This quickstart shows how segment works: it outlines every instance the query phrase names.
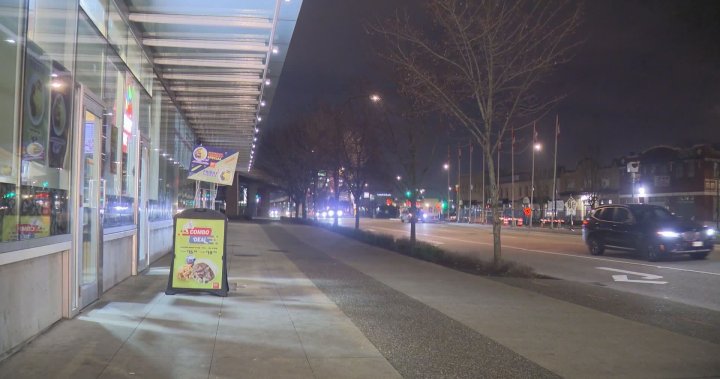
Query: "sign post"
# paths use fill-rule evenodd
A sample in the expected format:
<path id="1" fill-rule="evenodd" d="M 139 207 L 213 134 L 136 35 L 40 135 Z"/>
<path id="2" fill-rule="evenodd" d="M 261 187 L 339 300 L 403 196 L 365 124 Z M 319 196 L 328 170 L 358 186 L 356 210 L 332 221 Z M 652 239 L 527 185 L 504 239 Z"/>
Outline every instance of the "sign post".
<path id="1" fill-rule="evenodd" d="M 208 209 L 201 209 L 196 208 L 185 210 L 174 217 L 173 254 L 166 294 L 171 295 L 188 292 L 207 292 L 221 296 L 227 296 L 228 290 L 226 247 L 227 217 L 220 212 Z"/>

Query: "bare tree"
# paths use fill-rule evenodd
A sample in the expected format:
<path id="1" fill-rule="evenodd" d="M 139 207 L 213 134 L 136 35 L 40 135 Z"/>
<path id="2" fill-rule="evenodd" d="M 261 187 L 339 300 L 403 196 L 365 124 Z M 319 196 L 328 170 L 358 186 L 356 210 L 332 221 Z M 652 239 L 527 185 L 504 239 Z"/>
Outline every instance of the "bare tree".
<path id="1" fill-rule="evenodd" d="M 397 176 L 395 182 L 401 192 L 409 191 L 410 212 L 413 216 L 410 220 L 410 241 L 414 244 L 416 240 L 416 233 L 418 189 L 424 186 L 426 176 L 433 162 L 439 141 L 435 133 L 437 123 L 430 119 L 420 117 L 420 113 L 413 110 L 409 105 L 403 106 L 404 112 L 395 111 L 395 107 L 383 99 L 381 106 L 385 121 L 384 124 L 387 138 L 384 139 L 384 150 L 386 157 L 386 161 L 395 163 L 393 167 Z"/>
<path id="2" fill-rule="evenodd" d="M 377 176 L 378 168 L 380 164 L 378 157 L 379 150 L 377 134 L 378 130 L 377 117 L 372 117 L 372 112 L 364 107 L 357 109 L 351 109 L 349 114 L 339 122 L 337 127 L 341 128 L 340 135 L 342 139 L 341 147 L 343 167 L 342 176 L 354 200 L 355 206 L 355 229 L 359 229 L 360 217 L 359 203 L 365 191 L 365 186 L 373 176 Z"/>
<path id="3" fill-rule="evenodd" d="M 539 1 L 504 0 L 427 0 L 428 14 L 433 24 L 423 30 L 414 27 L 412 19 L 407 14 L 370 27 L 383 37 L 388 46 L 383 54 L 398 70 L 402 91 L 424 108 L 441 112 L 455 124 L 465 129 L 482 149 L 488 170 L 493 214 L 494 263 L 501 261 L 500 210 L 496 181 L 494 153 L 510 125 L 523 126 L 547 110 L 559 97 L 538 94 L 547 75 L 569 59 L 572 48 L 578 44 L 571 39 L 580 21 L 580 9 L 576 2 L 569 0 Z"/>
<path id="4" fill-rule="evenodd" d="M 302 143 L 306 129 L 300 124 L 270 129 L 264 139 L 259 154 L 263 156 L 261 167 L 264 171 L 274 177 L 287 194 L 291 202 L 295 203 L 296 219 L 300 214 L 300 205 L 305 206 L 305 200 L 308 186 L 312 179 L 312 156 L 306 145 Z"/>

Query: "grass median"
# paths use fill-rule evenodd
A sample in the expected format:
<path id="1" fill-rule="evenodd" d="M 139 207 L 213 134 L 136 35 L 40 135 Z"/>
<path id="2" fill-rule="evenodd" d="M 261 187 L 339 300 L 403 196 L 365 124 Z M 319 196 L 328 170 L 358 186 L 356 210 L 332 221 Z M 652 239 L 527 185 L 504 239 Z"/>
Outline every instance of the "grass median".
<path id="1" fill-rule="evenodd" d="M 520 264 L 516 262 L 503 260 L 496 264 L 493 262 L 455 252 L 449 252 L 434 245 L 417 240 L 413 245 L 409 238 L 395 238 L 390 235 L 355 229 L 350 227 L 334 226 L 310 220 L 294 219 L 283 219 L 290 223 L 318 226 L 364 243 L 396 252 L 411 257 L 440 265 L 460 271 L 476 275 L 502 277 L 531 278 L 537 278 L 542 276 L 537 275 L 531 267 Z"/>

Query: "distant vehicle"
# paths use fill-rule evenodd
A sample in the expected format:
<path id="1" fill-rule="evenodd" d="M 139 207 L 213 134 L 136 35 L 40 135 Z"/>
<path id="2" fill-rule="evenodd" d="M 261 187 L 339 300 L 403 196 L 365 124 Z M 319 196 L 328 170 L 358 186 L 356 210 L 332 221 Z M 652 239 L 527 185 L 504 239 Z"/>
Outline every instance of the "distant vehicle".
<path id="1" fill-rule="evenodd" d="M 336 216 L 339 218 L 341 218 L 346 215 L 347 215 L 347 213 L 340 209 L 337 210 L 331 209 L 327 210 L 326 210 L 318 212 L 318 218 L 333 218 Z"/>
<path id="2" fill-rule="evenodd" d="M 638 251 L 648 261 L 656 261 L 668 256 L 682 254 L 688 254 L 694 259 L 705 259 L 714 248 L 715 230 L 692 221 L 681 218 L 673 214 L 663 207 L 644 204 L 630 204 L 602 206 L 594 210 L 588 218 L 583 221 L 582 233 L 583 239 L 592 255 L 602 255 L 606 249 Z"/>
<path id="3" fill-rule="evenodd" d="M 421 210 L 422 209 L 417 209 L 417 216 L 415 220 L 416 224 L 418 222 L 424 222 L 428 221 L 428 214 Z M 407 222 L 411 222 L 411 217 L 412 219 L 413 215 L 408 208 L 407 210 L 403 211 L 400 216 L 400 221 L 403 223 Z"/>

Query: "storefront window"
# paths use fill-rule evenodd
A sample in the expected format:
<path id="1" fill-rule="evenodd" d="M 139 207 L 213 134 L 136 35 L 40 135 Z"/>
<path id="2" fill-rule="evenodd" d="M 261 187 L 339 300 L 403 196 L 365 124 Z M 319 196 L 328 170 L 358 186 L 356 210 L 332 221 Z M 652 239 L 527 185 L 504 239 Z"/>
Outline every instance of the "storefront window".
<path id="1" fill-rule="evenodd" d="M 22 240 L 70 233 L 68 199 L 70 184 L 71 150 L 71 123 L 73 92 L 72 76 L 68 68 L 72 66 L 72 57 L 74 49 L 72 38 L 65 35 L 74 19 L 75 11 L 69 12 L 70 4 L 63 2 L 34 1 L 30 5 L 28 35 L 26 49 L 22 97 L 23 101 L 21 139 L 21 162 L 20 169 L 21 189 L 14 197 L 19 210 L 19 217 L 15 225 L 3 222 L 3 240 Z"/>
<path id="2" fill-rule="evenodd" d="M 32 42 L 49 58 L 63 66 L 68 71 L 73 71 L 74 54 L 76 21 L 78 16 L 77 7 L 77 0 L 30 0 L 28 14 L 28 30 L 27 39 Z"/>
<path id="3" fill-rule="evenodd" d="M 106 206 L 104 220 L 104 227 L 131 225 L 135 222 L 133 210 L 135 194 L 135 179 L 137 152 L 137 132 L 139 99 L 137 93 L 137 87 L 129 73 L 117 70 L 110 62 L 107 69 L 113 72 L 117 85 L 114 92 L 117 96 L 113 99 L 106 98 L 106 102 L 112 102 L 114 106 L 113 116 L 107 118 L 106 128 L 107 162 L 104 166 L 104 178 L 106 182 Z"/>
<path id="4" fill-rule="evenodd" d="M 100 33 L 107 36 L 106 23 L 106 14 L 107 4 L 108 0 L 80 0 L 79 4 L 100 32 Z"/>
<path id="5" fill-rule="evenodd" d="M 126 60 L 127 56 L 127 42 L 129 31 L 117 7 L 112 0 L 109 5 L 108 22 L 108 39 L 110 43 L 117 52 L 122 60 Z"/>
<path id="6" fill-rule="evenodd" d="M 99 35 L 83 12 L 80 12 L 81 16 L 78 25 L 77 63 L 76 66 L 76 81 L 83 84 L 84 86 L 97 96 L 102 96 L 102 91 L 103 71 L 105 62 L 106 48 L 106 41 Z"/>
<path id="7" fill-rule="evenodd" d="M 20 133 L 19 122 L 19 101 L 21 97 L 21 89 L 20 80 L 23 36 L 22 32 L 25 22 L 22 9 L 25 1 L 3 1 L 0 6 L 0 66 L 3 73 L 0 77 L 0 114 L 4 115 L 0 119 L 0 225 L 2 232 L 0 236 L 0 241 L 16 240 L 19 221 L 18 208 L 18 197 L 16 185 L 19 171 L 19 154 L 16 142 Z"/>

